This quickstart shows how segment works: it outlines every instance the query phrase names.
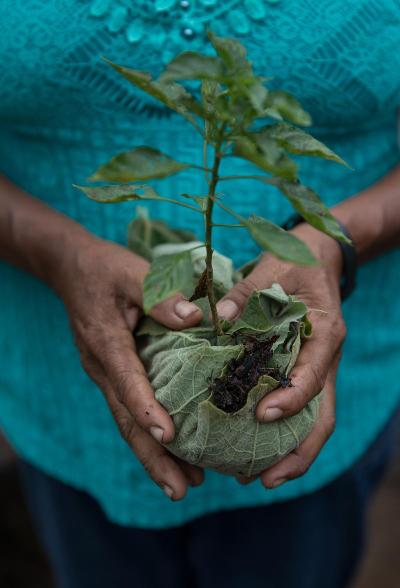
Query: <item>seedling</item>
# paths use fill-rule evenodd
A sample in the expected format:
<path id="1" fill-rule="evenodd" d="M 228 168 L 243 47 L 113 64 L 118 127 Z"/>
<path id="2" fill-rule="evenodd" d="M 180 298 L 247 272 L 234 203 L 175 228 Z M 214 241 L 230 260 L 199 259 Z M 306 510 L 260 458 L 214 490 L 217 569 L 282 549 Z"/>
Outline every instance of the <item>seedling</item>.
<path id="1" fill-rule="evenodd" d="M 243 45 L 234 39 L 220 38 L 209 32 L 208 37 L 215 52 L 213 56 L 192 52 L 181 53 L 169 63 L 157 80 L 149 74 L 107 62 L 119 73 L 137 87 L 185 119 L 202 138 L 203 148 L 198 162 L 180 162 L 150 146 L 141 146 L 117 155 L 98 169 L 90 179 L 103 185 L 79 187 L 88 197 L 103 203 L 158 200 L 185 207 L 202 218 L 204 225 L 204 243 L 170 247 L 168 255 L 154 255 L 153 242 L 190 242 L 194 239 L 184 231 L 174 231 L 161 221 L 150 221 L 141 214 L 130 226 L 128 247 L 153 262 L 144 282 L 143 303 L 145 314 L 157 304 L 176 293 L 190 291 L 187 296 L 205 309 L 201 325 L 182 331 L 172 331 L 149 318 L 143 319 L 135 334 L 139 352 L 158 400 L 173 418 L 176 434 L 168 449 L 182 460 L 224 473 L 248 476 L 256 475 L 297 447 L 313 428 L 318 415 L 319 395 L 311 400 L 298 414 L 276 422 L 260 424 L 255 417 L 255 408 L 262 397 L 279 386 L 290 386 L 290 372 L 296 361 L 303 337 L 312 333 L 305 304 L 284 292 L 277 283 L 268 290 L 255 291 L 251 294 L 239 319 L 232 323 L 220 320 L 215 305 L 221 294 L 221 274 L 227 275 L 231 285 L 235 278 L 230 260 L 213 252 L 213 234 L 213 212 L 218 206 L 234 217 L 234 223 L 221 226 L 234 230 L 246 230 L 260 247 L 282 260 L 307 265 L 317 264 L 317 260 L 304 242 L 267 219 L 255 215 L 245 218 L 226 204 L 220 185 L 236 179 L 252 179 L 274 186 L 313 227 L 341 241 L 347 241 L 336 221 L 312 189 L 299 183 L 297 163 L 291 155 L 316 156 L 346 165 L 342 159 L 322 143 L 299 127 L 311 126 L 311 118 L 294 97 L 284 91 L 268 88 L 268 79 L 255 75 Z M 147 181 L 168 177 L 188 169 L 205 174 L 207 189 L 204 195 L 186 193 L 173 197 L 160 195 Z M 255 175 L 221 175 L 221 163 L 226 157 L 246 159 L 260 171 Z M 198 87 L 192 94 L 182 81 Z M 231 287 L 225 283 L 222 295 Z"/>
<path id="2" fill-rule="evenodd" d="M 245 219 L 226 204 L 218 190 L 220 184 L 237 179 L 253 179 L 275 186 L 311 226 L 339 240 L 347 241 L 334 218 L 315 192 L 310 188 L 301 184 L 298 178 L 298 167 L 291 155 L 315 156 L 347 165 L 343 160 L 325 145 L 299 127 L 311 126 L 311 119 L 296 98 L 284 91 L 268 89 L 268 79 L 255 75 L 244 46 L 237 40 L 218 37 L 209 31 L 208 38 L 215 52 L 214 56 L 191 51 L 183 52 L 173 59 L 157 79 L 145 72 L 121 66 L 106 60 L 115 70 L 137 87 L 188 121 L 203 140 L 202 164 L 178 161 L 152 147 L 141 146 L 117 155 L 98 169 L 90 179 L 94 182 L 113 182 L 108 185 L 79 187 L 88 197 L 99 202 L 110 203 L 134 200 L 138 201 L 161 200 L 185 207 L 202 217 L 204 224 L 205 270 L 200 277 L 191 300 L 208 296 L 212 320 L 216 334 L 223 335 L 221 322 L 217 314 L 213 269 L 213 218 L 213 210 L 218 205 L 236 220 L 225 228 L 247 230 L 257 244 L 280 259 L 298 264 L 311 265 L 317 263 L 313 254 L 302 241 L 269 220 L 255 215 Z M 143 304 L 146 314 L 154 306 L 179 291 L 194 278 L 190 249 L 156 258 L 144 282 Z M 188 169 L 206 174 L 208 189 L 205 195 L 182 194 L 174 198 L 162 196 L 148 183 L 133 183 L 168 177 Z M 220 166 L 225 157 L 243 158 L 255 165 L 262 174 L 246 176 L 220 176 Z M 199 84 L 198 97 L 181 84 L 183 80 Z"/>

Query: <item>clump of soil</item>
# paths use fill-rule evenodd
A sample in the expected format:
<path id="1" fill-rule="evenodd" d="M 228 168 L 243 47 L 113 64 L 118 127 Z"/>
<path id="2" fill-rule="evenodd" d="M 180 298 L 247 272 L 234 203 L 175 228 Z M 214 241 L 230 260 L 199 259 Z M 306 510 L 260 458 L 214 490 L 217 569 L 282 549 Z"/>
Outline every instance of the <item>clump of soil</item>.
<path id="1" fill-rule="evenodd" d="M 213 380 L 209 387 L 214 405 L 227 413 L 232 413 L 237 411 L 246 404 L 248 393 L 253 387 L 257 385 L 259 378 L 263 375 L 268 375 L 279 381 L 281 386 L 286 387 L 292 385 L 290 380 L 276 368 L 270 368 L 266 367 L 268 362 L 272 356 L 272 345 L 276 340 L 277 336 L 261 341 L 253 337 L 247 339 L 244 345 L 245 350 L 241 357 L 237 359 L 231 359 L 225 367 L 225 371 L 224 375 Z"/>

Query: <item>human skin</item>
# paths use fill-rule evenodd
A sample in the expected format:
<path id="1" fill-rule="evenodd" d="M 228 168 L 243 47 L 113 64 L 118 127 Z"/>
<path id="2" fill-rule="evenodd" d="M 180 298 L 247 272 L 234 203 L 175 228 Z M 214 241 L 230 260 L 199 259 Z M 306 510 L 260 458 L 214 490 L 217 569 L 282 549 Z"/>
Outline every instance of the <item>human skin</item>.
<path id="1" fill-rule="evenodd" d="M 189 485 L 200 485 L 203 479 L 203 470 L 176 459 L 159 442 L 169 443 L 175 434 L 172 419 L 156 400 L 142 364 L 136 353 L 133 332 L 141 313 L 143 280 L 148 270 L 148 262 L 119 245 L 96 237 L 79 224 L 28 195 L 4 177 L 0 177 L 0 258 L 32 273 L 54 290 L 64 303 L 80 354 L 83 367 L 103 392 L 122 435 L 154 481 L 174 500 L 183 499 Z M 288 293 L 295 294 L 309 306 L 314 335 L 304 344 L 291 376 L 294 388 L 276 390 L 260 401 L 256 417 L 263 422 L 295 414 L 324 387 L 325 393 L 318 420 L 313 430 L 300 447 L 260 475 L 262 483 L 268 488 L 276 487 L 285 481 L 300 476 L 307 470 L 334 428 L 335 377 L 345 330 L 340 304 L 339 283 L 341 268 L 341 252 L 335 241 L 305 224 L 301 224 L 292 231 L 306 242 L 320 261 L 319 267 L 307 268 L 291 265 L 266 254 L 252 273 L 225 296 L 218 306 L 220 315 L 230 319 L 239 315 L 248 296 L 254 288 L 265 288 L 278 281 Z M 400 165 L 372 187 L 334 207 L 331 212 L 349 229 L 361 263 L 400 244 Z M 179 294 L 153 308 L 151 316 L 171 329 L 183 329 L 197 324 L 201 318 L 201 312 Z"/>

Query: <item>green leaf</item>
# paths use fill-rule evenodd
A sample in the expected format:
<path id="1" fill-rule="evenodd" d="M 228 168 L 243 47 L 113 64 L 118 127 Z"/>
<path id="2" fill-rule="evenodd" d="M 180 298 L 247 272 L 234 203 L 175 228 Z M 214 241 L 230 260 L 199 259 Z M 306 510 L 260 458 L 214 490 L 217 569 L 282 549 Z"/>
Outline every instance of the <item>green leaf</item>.
<path id="1" fill-rule="evenodd" d="M 112 158 L 108 163 L 102 165 L 98 169 L 88 180 L 92 181 L 128 182 L 168 177 L 190 167 L 190 164 L 179 162 L 164 154 L 160 150 L 145 146 L 139 146 L 130 151 L 121 153 Z"/>
<path id="2" fill-rule="evenodd" d="M 226 68 L 227 74 L 229 76 L 236 75 L 234 76 L 252 75 L 252 67 L 251 62 L 247 60 L 246 55 L 247 54 L 246 49 L 240 42 L 235 39 L 230 38 L 218 37 L 209 30 L 208 36 L 214 48 L 224 64 Z"/>
<path id="3" fill-rule="evenodd" d="M 137 206 L 137 217 L 133 219 L 128 226 L 127 236 L 128 248 L 135 253 L 143 257 L 147 260 L 151 262 L 153 258 L 151 243 L 152 223 L 149 218 L 147 208 Z"/>
<path id="4" fill-rule="evenodd" d="M 223 65 L 219 58 L 204 55 L 200 53 L 192 51 L 188 51 L 180 54 L 168 63 L 164 72 L 160 75 L 159 79 L 160 83 L 173 82 L 177 80 L 218 80 L 222 78 L 224 73 Z"/>
<path id="5" fill-rule="evenodd" d="M 313 190 L 299 183 L 295 183 L 283 180 L 279 180 L 275 183 L 280 190 L 289 200 L 293 206 L 309 224 L 321 231 L 342 242 L 350 244 L 350 240 L 343 234 L 337 222 L 328 209 Z"/>
<path id="6" fill-rule="evenodd" d="M 246 227 L 254 240 L 264 249 L 269 251 L 277 257 L 283 260 L 303 265 L 314 265 L 318 263 L 316 259 L 305 243 L 292 234 L 264 218 L 257 216 L 253 216 L 248 219 L 241 218 L 242 224 Z"/>
<path id="7" fill-rule="evenodd" d="M 267 88 L 263 85 L 259 79 L 255 78 L 254 82 L 249 85 L 246 89 L 246 93 L 249 99 L 251 104 L 255 110 L 260 116 L 265 114 L 265 104 L 268 98 L 268 92 Z"/>
<path id="8" fill-rule="evenodd" d="M 297 166 L 295 162 L 287 156 L 282 147 L 274 140 L 255 133 L 248 134 L 234 138 L 233 149 L 233 154 L 250 161 L 263 170 L 278 176 L 293 180 L 296 178 Z"/>
<path id="9" fill-rule="evenodd" d="M 201 88 L 202 106 L 208 115 L 209 119 L 205 121 L 204 134 L 205 132 L 205 138 L 207 142 L 213 144 L 217 137 L 218 131 L 218 119 L 222 120 L 225 116 L 225 109 L 222 110 L 223 118 L 221 115 L 219 104 L 222 98 L 221 93 L 223 92 L 222 88 L 218 82 L 211 80 L 203 80 L 201 84 Z"/>
<path id="10" fill-rule="evenodd" d="M 196 126 L 196 122 L 192 115 L 194 114 L 203 118 L 208 118 L 199 102 L 181 85 L 174 83 L 168 84 L 154 81 L 149 73 L 124 67 L 116 64 L 104 58 L 103 59 L 108 63 L 119 73 L 137 87 L 165 105 L 172 110 L 180 114 Z"/>
<path id="11" fill-rule="evenodd" d="M 304 302 L 298 300 L 293 296 L 287 295 L 279 284 L 274 283 L 270 289 L 260 291 L 256 290 L 251 294 L 247 300 L 245 308 L 241 315 L 229 328 L 225 333 L 230 334 L 240 333 L 243 335 L 252 335 L 266 333 L 272 329 L 276 332 L 279 328 L 279 334 L 283 334 L 283 340 L 285 340 L 289 334 L 291 323 L 296 322 L 304 323 L 306 319 L 307 308 Z"/>
<path id="12" fill-rule="evenodd" d="M 205 110 L 210 113 L 215 113 L 215 103 L 216 99 L 223 91 L 221 86 L 218 82 L 211 80 L 203 80 L 201 84 L 201 89 L 202 103 Z"/>
<path id="13" fill-rule="evenodd" d="M 113 203 L 126 201 L 143 200 L 164 200 L 164 198 L 158 195 L 156 191 L 150 186 L 145 184 L 139 185 L 122 184 L 124 185 L 115 185 L 91 187 L 92 186 L 83 186 L 73 185 L 83 192 L 89 198 L 98 202 L 107 203 Z"/>
<path id="14" fill-rule="evenodd" d="M 325 159 L 334 161 L 343 165 L 349 167 L 347 163 L 324 144 L 303 130 L 284 122 L 264 127 L 261 132 L 265 137 L 276 140 L 279 145 L 291 153 L 295 154 L 320 157 Z"/>
<path id="15" fill-rule="evenodd" d="M 276 112 L 281 117 L 295 124 L 303 126 L 309 126 L 312 124 L 312 120 L 310 116 L 302 107 L 298 100 L 288 93 L 280 90 L 274 90 L 269 92 L 269 101 L 268 105 L 272 113 Z"/>
<path id="16" fill-rule="evenodd" d="M 143 288 L 143 308 L 147 314 L 154 306 L 180 291 L 185 291 L 192 282 L 194 272 L 190 250 L 186 250 L 178 253 L 159 256 L 155 258 L 151 265 L 148 273 L 145 278 Z"/>

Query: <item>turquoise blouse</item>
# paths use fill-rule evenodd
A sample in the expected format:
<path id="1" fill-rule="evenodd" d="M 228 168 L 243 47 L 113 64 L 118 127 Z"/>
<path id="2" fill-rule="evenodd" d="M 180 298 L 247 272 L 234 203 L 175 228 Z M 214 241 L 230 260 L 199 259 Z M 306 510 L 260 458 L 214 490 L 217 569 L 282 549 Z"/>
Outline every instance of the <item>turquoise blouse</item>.
<path id="1" fill-rule="evenodd" d="M 51 0 L 1 0 L 0 5 L 0 169 L 15 183 L 102 237 L 124 244 L 127 224 L 135 210 L 130 203 L 107 207 L 89 201 L 71 186 L 82 182 L 101 163 L 117 152 L 142 144 L 152 145 L 184 161 L 199 161 L 200 145 L 188 124 L 136 91 L 99 58 L 104 55 L 114 61 L 158 73 L 163 63 L 179 50 L 205 48 L 204 29 L 242 38 L 259 73 L 273 77 L 272 85 L 295 93 L 313 117 L 313 132 L 353 166 L 355 172 L 324 160 L 301 160 L 302 181 L 318 190 L 329 206 L 373 184 L 400 162 L 396 112 L 400 101 L 400 11 L 399 0 L 360 0 L 351 3 L 343 0 Z M 338 377 L 337 429 L 306 476 L 268 492 L 258 482 L 243 488 L 232 478 L 208 471 L 204 485 L 190 491 L 185 500 L 172 504 L 149 478 L 121 438 L 103 397 L 81 368 L 63 307 L 53 292 L 33 277 L 2 262 L 0 272 L 0 425 L 20 455 L 50 474 L 95 496 L 111 520 L 121 524 L 158 528 L 178 525 L 205 513 L 286 500 L 318 489 L 349 468 L 375 438 L 399 402 L 398 364 L 400 349 L 399 251 L 392 251 L 360 268 L 357 291 L 343 306 L 349 332 Z M 232 206 L 242 214 L 258 213 L 280 223 L 290 214 L 290 207 L 272 188 L 250 181 L 223 186 Z M 215 246 L 240 264 L 257 255 L 257 246 L 241 234 L 240 239 L 219 229 Z M 202 234 L 189 211 L 162 204 L 151 205 L 151 215 Z M 198 174 L 188 171 L 163 182 L 163 192 L 173 196 L 203 184 Z M 224 173 L 250 173 L 251 165 L 231 159 L 225 164 Z"/>

